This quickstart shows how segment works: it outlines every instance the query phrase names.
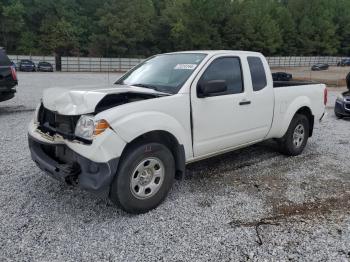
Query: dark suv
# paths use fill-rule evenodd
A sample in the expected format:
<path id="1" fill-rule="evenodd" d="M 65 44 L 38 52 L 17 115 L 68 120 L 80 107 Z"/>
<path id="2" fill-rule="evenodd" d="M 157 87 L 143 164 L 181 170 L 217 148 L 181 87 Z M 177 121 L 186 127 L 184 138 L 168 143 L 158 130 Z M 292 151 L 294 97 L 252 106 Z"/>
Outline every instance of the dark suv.
<path id="1" fill-rule="evenodd" d="M 338 118 L 349 117 L 350 117 L 350 73 L 349 73 L 346 78 L 346 81 L 347 87 L 349 91 L 340 94 L 336 100 L 335 107 L 335 114 Z"/>
<path id="2" fill-rule="evenodd" d="M 350 66 L 350 58 L 346 58 L 348 59 L 343 59 L 336 65 L 344 67 L 346 66 Z"/>
<path id="3" fill-rule="evenodd" d="M 32 72 L 36 71 L 36 67 L 33 61 L 26 59 L 22 59 L 24 60 L 20 60 L 19 65 L 18 64 L 19 71 L 23 71 Z"/>
<path id="4" fill-rule="evenodd" d="M 18 83 L 17 79 L 16 70 L 14 66 L 12 66 L 12 63 L 6 54 L 5 50 L 0 47 L 0 102 L 13 98 L 15 93 L 16 92 L 15 87 Z"/>

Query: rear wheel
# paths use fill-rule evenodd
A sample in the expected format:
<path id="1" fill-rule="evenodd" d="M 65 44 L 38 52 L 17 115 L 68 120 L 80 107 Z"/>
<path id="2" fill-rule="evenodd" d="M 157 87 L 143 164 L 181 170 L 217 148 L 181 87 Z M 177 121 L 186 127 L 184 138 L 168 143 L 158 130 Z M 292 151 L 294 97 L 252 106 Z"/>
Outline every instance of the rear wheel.
<path id="1" fill-rule="evenodd" d="M 292 120 L 286 134 L 285 133 L 284 137 L 278 140 L 280 147 L 281 152 L 286 155 L 293 156 L 298 155 L 302 153 L 307 143 L 309 136 L 309 131 L 310 127 L 308 119 L 305 115 L 296 114 Z"/>
<path id="2" fill-rule="evenodd" d="M 175 175 L 175 162 L 172 154 L 167 147 L 159 143 L 145 143 L 143 144 L 137 144 L 128 149 L 124 156 L 122 157 L 118 172 L 111 186 L 110 197 L 112 201 L 118 205 L 124 210 L 130 213 L 144 213 L 158 206 L 166 197 L 173 183 Z"/>

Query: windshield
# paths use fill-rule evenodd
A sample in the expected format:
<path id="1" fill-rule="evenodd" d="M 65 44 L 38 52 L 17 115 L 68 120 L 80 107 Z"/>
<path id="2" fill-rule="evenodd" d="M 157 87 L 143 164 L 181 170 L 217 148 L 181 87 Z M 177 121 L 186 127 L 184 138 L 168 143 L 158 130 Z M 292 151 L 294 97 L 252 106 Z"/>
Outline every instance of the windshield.
<path id="1" fill-rule="evenodd" d="M 150 88 L 162 92 L 174 94 L 178 92 L 182 86 L 192 73 L 202 61 L 205 58 L 206 54 L 196 53 L 180 53 L 176 54 L 166 54 L 154 56 L 140 64 L 120 78 L 115 84 L 139 86 L 141 87 Z"/>

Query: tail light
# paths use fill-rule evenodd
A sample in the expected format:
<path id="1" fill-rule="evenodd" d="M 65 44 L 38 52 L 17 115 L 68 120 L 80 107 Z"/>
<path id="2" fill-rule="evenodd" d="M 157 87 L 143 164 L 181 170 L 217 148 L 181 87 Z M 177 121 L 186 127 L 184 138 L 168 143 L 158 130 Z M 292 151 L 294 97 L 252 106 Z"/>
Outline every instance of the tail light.
<path id="1" fill-rule="evenodd" d="M 11 68 L 11 72 L 13 80 L 17 81 L 17 77 L 16 70 L 12 65 Z"/>
<path id="2" fill-rule="evenodd" d="M 324 90 L 324 104 L 326 107 L 328 100 L 328 91 L 326 87 Z"/>

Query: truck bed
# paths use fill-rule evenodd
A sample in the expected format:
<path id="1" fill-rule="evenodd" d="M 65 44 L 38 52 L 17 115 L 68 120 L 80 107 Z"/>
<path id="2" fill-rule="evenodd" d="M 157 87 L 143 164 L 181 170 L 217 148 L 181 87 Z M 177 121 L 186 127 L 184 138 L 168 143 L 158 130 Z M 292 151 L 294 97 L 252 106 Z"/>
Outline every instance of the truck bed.
<path id="1" fill-rule="evenodd" d="M 284 87 L 297 86 L 310 85 L 315 84 L 319 84 L 319 83 L 311 81 L 274 81 L 273 83 L 273 87 L 276 88 Z"/>

